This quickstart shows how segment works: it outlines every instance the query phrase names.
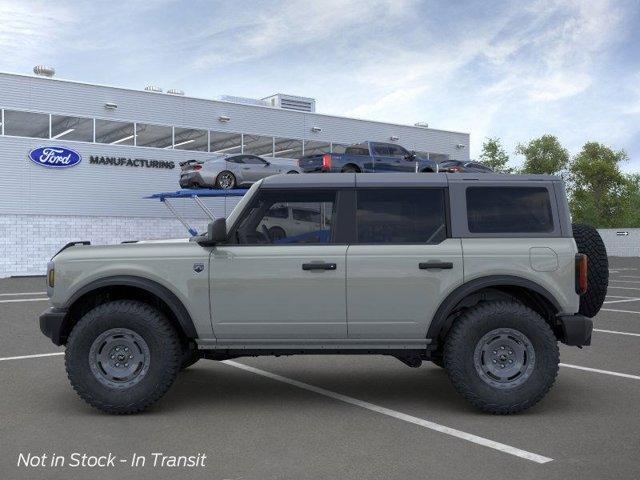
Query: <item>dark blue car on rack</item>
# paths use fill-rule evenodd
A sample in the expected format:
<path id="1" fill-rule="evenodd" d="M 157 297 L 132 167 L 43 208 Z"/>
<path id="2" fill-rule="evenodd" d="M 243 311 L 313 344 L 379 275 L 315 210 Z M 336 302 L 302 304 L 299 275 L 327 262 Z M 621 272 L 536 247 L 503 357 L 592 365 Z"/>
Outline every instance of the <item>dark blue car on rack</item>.
<path id="1" fill-rule="evenodd" d="M 427 172 L 431 173 L 438 172 L 438 163 L 408 150 L 397 144 L 366 141 L 346 148 L 344 154 L 328 153 L 311 155 L 300 158 L 297 163 L 304 173 L 340 172 L 373 173 Z"/>

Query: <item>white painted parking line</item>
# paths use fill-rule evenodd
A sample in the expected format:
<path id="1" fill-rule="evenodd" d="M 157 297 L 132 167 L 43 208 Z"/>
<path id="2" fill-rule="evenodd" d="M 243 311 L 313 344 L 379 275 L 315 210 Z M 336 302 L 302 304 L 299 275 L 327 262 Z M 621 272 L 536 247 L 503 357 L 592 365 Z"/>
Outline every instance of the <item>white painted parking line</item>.
<path id="1" fill-rule="evenodd" d="M 628 275 L 617 275 L 616 278 L 627 278 L 636 279 L 640 279 L 640 276 Z"/>
<path id="2" fill-rule="evenodd" d="M 640 298 L 628 298 L 624 299 L 616 300 L 605 301 L 602 303 L 607 304 L 618 303 L 627 302 L 631 302 L 640 300 Z"/>
<path id="3" fill-rule="evenodd" d="M 227 360 L 222 362 L 228 365 L 274 380 L 281 382 L 349 404 L 420 426 L 464 440 L 512 455 L 541 464 L 548 463 L 553 459 L 485 438 L 419 418 L 361 400 L 315 386 L 242 364 L 234 361 Z"/>
<path id="4" fill-rule="evenodd" d="M 0 303 L 13 303 L 24 302 L 43 301 L 47 301 L 50 299 L 46 297 L 44 298 L 36 298 L 22 299 L 18 299 L 0 300 Z"/>
<path id="5" fill-rule="evenodd" d="M 46 292 L 21 292 L 17 293 L 4 293 L 0 294 L 0 296 L 12 296 L 31 295 L 46 295 Z"/>
<path id="6" fill-rule="evenodd" d="M 640 291 L 640 288 L 638 287 L 631 287 L 617 286 L 609 284 L 608 287 L 609 289 L 614 288 L 612 289 L 631 290 Z"/>
<path id="7" fill-rule="evenodd" d="M 37 354 L 20 356 L 6 357 L 0 358 L 0 361 L 19 360 L 35 358 L 48 357 L 55 356 L 64 355 L 64 352 L 55 352 L 51 353 Z"/>
<path id="8" fill-rule="evenodd" d="M 573 369 L 581 370 L 589 372 L 598 373 L 614 376 L 632 379 L 636 380 L 640 380 L 640 376 L 618 372 L 598 369 L 569 364 L 560 363 L 560 366 Z"/>
<path id="9" fill-rule="evenodd" d="M 636 280 L 626 280 L 610 279 L 613 281 L 619 283 L 625 283 L 636 284 L 640 284 L 640 281 Z"/>
<path id="10" fill-rule="evenodd" d="M 600 311 L 614 312 L 623 313 L 640 314 L 640 311 L 618 310 L 620 309 L 606 309 L 602 308 Z"/>
<path id="11" fill-rule="evenodd" d="M 596 332 L 606 333 L 622 335 L 631 336 L 635 336 L 640 337 L 640 333 L 625 332 L 617 331 L 602 329 L 595 329 L 594 327 L 593 331 Z"/>

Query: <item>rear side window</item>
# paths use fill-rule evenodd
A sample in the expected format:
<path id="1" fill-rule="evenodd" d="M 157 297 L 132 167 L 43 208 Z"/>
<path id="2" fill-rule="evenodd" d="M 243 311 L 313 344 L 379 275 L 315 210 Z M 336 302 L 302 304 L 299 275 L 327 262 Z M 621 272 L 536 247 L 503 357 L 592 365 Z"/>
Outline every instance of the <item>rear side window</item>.
<path id="1" fill-rule="evenodd" d="M 554 230 L 553 219 L 549 191 L 543 187 L 468 187 L 466 193 L 468 224 L 469 232 L 474 233 L 548 233 Z"/>
<path id="2" fill-rule="evenodd" d="M 444 189 L 362 189 L 357 192 L 357 237 L 358 243 L 380 244 L 391 243 L 401 243 L 434 244 L 439 243 L 446 238 L 446 221 L 444 193 Z"/>
<path id="3" fill-rule="evenodd" d="M 347 147 L 344 154 L 351 155 L 368 156 L 369 152 L 367 148 L 361 147 Z"/>

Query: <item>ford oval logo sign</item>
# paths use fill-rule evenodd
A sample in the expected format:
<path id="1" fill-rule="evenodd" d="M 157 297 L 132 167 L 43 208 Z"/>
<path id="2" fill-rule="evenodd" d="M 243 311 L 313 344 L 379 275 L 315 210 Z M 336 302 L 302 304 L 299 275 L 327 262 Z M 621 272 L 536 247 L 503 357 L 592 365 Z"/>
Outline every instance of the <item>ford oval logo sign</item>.
<path id="1" fill-rule="evenodd" d="M 65 168 L 74 166 L 81 162 L 82 158 L 80 154 L 73 150 L 62 147 L 40 147 L 29 151 L 29 159 L 33 162 L 44 167 L 57 168 Z"/>

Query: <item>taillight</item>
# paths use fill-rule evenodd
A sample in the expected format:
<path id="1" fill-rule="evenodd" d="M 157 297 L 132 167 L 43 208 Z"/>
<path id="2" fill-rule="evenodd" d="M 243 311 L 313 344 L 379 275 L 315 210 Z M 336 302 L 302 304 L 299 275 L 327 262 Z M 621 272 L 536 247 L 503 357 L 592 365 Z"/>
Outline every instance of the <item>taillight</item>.
<path id="1" fill-rule="evenodd" d="M 324 154 L 322 157 L 322 166 L 323 170 L 330 170 L 332 165 L 331 166 L 332 162 L 331 155 L 329 154 Z"/>
<path id="2" fill-rule="evenodd" d="M 575 290 L 577 294 L 582 295 L 587 292 L 588 284 L 587 285 L 588 273 L 588 259 L 587 255 L 583 254 L 576 254 L 575 259 Z"/>
<path id="3" fill-rule="evenodd" d="M 449 170 L 449 172 L 453 173 L 457 173 L 461 171 L 461 168 L 457 166 L 453 167 L 452 166 Z"/>
<path id="4" fill-rule="evenodd" d="M 196 170 L 200 170 L 202 169 L 202 165 L 198 164 L 197 164 L 193 166 L 193 169 Z"/>

